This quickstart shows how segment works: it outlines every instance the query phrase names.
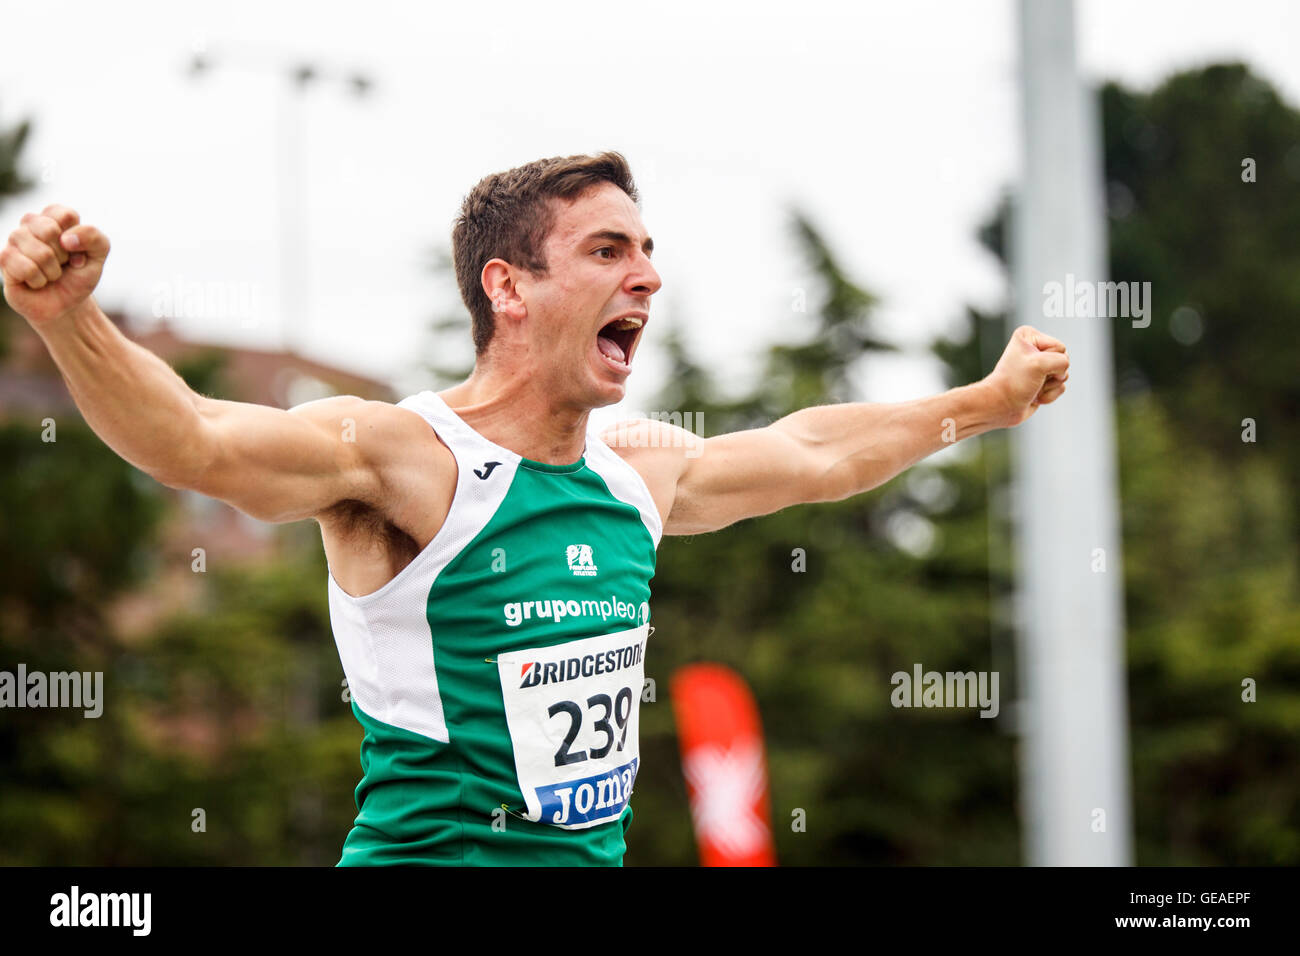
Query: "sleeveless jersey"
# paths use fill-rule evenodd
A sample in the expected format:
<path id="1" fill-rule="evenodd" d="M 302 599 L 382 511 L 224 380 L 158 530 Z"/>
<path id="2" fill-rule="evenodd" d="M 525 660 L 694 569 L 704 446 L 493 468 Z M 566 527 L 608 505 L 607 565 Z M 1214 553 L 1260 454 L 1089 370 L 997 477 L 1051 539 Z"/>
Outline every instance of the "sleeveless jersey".
<path id="1" fill-rule="evenodd" d="M 474 432 L 434 391 L 424 391 L 398 403 L 422 416 L 454 455 L 459 473 L 447 520 L 425 549 L 381 589 L 352 598 L 328 575 L 331 622 L 356 717 L 364 729 L 355 823 L 346 839 L 339 865 L 406 864 L 451 865 L 621 865 L 632 812 L 628 802 L 639 765 L 638 720 L 649 619 L 649 595 L 663 524 L 642 477 L 589 430 L 583 457 L 573 464 L 551 465 L 524 458 Z"/>

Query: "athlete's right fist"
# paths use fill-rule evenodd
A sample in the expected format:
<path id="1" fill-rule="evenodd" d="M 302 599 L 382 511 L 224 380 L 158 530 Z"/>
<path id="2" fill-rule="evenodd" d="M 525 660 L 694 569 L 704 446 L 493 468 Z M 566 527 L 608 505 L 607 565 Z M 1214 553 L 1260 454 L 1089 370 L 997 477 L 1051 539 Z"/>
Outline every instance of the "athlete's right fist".
<path id="1" fill-rule="evenodd" d="M 95 227 L 80 224 L 78 214 L 67 206 L 49 205 L 39 214 L 27 213 L 0 252 L 0 272 L 3 276 L 5 298 L 12 308 L 34 325 L 50 321 L 72 310 L 88 298 L 98 283 L 110 246 L 107 237 Z"/>

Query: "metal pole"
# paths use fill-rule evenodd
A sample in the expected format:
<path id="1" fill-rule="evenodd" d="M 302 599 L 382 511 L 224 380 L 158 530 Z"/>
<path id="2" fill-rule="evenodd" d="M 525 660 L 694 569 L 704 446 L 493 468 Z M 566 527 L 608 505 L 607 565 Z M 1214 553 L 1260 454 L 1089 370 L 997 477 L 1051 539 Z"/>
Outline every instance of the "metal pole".
<path id="1" fill-rule="evenodd" d="M 279 269 L 279 336 L 282 348 L 295 352 L 307 337 L 306 320 L 309 310 L 307 299 L 310 290 L 307 260 L 307 232 L 305 224 L 306 211 L 302 138 L 301 105 L 302 85 L 295 81 L 293 85 L 280 91 L 277 98 L 276 161 L 277 168 Z"/>
<path id="2" fill-rule="evenodd" d="M 200 48 L 190 60 L 186 73 L 196 80 L 220 64 L 224 69 L 233 66 L 246 72 L 288 80 L 288 85 L 278 91 L 275 107 L 275 170 L 277 190 L 277 232 L 279 265 L 278 290 L 278 330 L 281 347 L 298 352 L 305 346 L 310 347 L 310 280 L 308 210 L 306 182 L 307 166 L 301 98 L 309 87 L 323 81 L 344 84 L 355 97 L 363 98 L 371 93 L 375 82 L 365 73 L 325 69 L 312 62 L 300 62 L 287 69 L 282 64 L 253 55 L 225 52 L 219 60 L 215 60 Z"/>
<path id="3" fill-rule="evenodd" d="M 1112 369 L 1111 318 L 1059 318 L 1046 315 L 1045 283 L 1101 282 L 1105 277 L 1105 228 L 1098 120 L 1094 98 L 1086 92 L 1076 69 L 1072 0 L 1019 0 L 1024 178 L 1013 217 L 1012 260 L 1016 298 L 1015 325 L 1029 324 L 1066 342 L 1072 362 L 1067 394 L 1012 431 L 1021 694 L 1023 820 L 1027 862 L 1036 865 L 1130 865 L 1132 854 L 1123 632 L 1122 575 L 1118 516 Z"/>

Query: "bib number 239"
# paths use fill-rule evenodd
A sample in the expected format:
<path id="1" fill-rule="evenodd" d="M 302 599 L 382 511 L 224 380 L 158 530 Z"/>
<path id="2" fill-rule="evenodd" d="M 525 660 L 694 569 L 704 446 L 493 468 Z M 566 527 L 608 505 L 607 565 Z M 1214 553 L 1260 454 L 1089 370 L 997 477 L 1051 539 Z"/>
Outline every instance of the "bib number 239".
<path id="1" fill-rule="evenodd" d="M 555 646 L 499 654 L 497 658 L 507 719 L 520 786 L 527 805 L 529 819 L 570 829 L 586 828 L 618 819 L 628 801 L 639 764 L 638 722 L 648 625 Z"/>

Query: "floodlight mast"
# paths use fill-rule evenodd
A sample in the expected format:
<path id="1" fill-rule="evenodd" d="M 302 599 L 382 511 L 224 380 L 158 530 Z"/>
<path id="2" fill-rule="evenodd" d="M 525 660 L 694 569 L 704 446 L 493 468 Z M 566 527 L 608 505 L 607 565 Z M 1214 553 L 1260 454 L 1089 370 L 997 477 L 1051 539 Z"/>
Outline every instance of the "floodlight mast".
<path id="1" fill-rule="evenodd" d="M 1095 97 L 1083 84 L 1076 68 L 1073 0 L 1020 0 L 1018 17 L 1024 169 L 1013 211 L 1011 257 L 1015 296 L 1014 326 L 1030 325 L 1065 342 L 1072 362 L 1067 393 L 1011 432 L 1018 662 L 1021 699 L 1016 721 L 1021 738 L 1022 823 L 1027 864 L 1129 866 L 1132 860 L 1122 571 L 1114 415 L 1111 326 L 1124 318 L 1106 315 L 1102 302 L 1094 317 L 1063 317 L 1045 305 L 1047 283 L 1101 282 L 1105 277 L 1105 217 L 1099 119 Z"/>

